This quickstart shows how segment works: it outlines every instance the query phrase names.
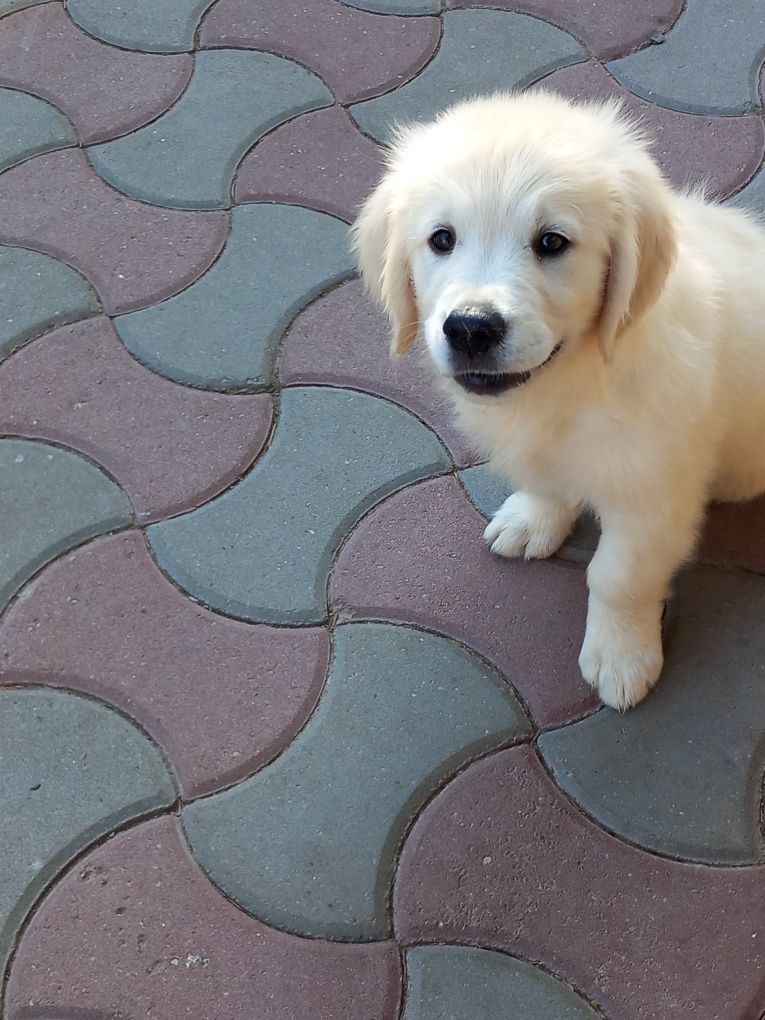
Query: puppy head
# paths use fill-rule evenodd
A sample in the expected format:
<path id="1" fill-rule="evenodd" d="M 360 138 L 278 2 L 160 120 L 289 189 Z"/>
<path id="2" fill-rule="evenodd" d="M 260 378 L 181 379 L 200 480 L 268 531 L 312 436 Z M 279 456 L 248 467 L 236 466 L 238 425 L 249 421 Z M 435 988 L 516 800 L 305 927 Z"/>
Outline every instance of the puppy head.
<path id="1" fill-rule="evenodd" d="M 563 348 L 575 351 L 588 337 L 597 336 L 603 356 L 609 359 L 620 335 L 647 312 L 659 295 L 676 253 L 667 189 L 640 136 L 613 104 L 578 106 L 543 91 L 464 102 L 428 124 L 400 131 L 390 151 L 387 172 L 353 227 L 362 279 L 388 312 L 393 329 L 392 354 L 404 355 L 422 333 L 436 368 L 466 391 L 480 396 L 501 393 L 533 381 Z"/>

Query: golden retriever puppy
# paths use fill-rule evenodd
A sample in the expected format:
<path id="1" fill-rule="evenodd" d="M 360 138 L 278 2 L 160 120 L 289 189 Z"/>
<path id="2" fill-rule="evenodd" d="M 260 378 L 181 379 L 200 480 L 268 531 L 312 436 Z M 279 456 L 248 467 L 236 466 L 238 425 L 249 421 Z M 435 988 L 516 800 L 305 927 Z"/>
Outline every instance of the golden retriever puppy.
<path id="1" fill-rule="evenodd" d="M 579 668 L 606 704 L 622 710 L 639 702 L 656 682 L 662 667 L 661 616 L 670 581 L 694 546 L 708 500 L 744 500 L 765 490 L 765 231 L 747 214 L 670 190 L 649 154 L 645 140 L 614 104 L 576 104 L 542 91 L 463 102 L 430 123 L 400 130 L 389 152 L 387 173 L 361 212 L 353 231 L 362 277 L 390 315 L 393 356 L 405 355 L 420 335 L 469 435 L 514 490 L 484 533 L 495 554 L 547 558 L 563 543 L 584 506 L 592 509 L 601 521 L 602 537 L 588 570 L 589 606 Z"/>

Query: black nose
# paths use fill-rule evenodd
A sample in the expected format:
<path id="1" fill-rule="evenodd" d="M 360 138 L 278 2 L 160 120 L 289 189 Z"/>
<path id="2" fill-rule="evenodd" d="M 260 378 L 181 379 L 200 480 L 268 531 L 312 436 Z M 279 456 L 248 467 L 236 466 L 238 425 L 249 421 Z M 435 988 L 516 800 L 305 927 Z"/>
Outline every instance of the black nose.
<path id="1" fill-rule="evenodd" d="M 471 356 L 485 353 L 502 342 L 508 326 L 502 316 L 494 310 L 481 310 L 473 309 L 464 311 L 452 311 L 444 322 L 443 331 L 451 347 L 460 353 Z"/>

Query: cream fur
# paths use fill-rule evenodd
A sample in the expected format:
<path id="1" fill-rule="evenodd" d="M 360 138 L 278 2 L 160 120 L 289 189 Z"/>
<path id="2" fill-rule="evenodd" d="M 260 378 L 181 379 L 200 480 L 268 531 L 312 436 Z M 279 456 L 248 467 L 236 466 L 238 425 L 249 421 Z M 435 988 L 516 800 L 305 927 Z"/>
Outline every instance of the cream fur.
<path id="1" fill-rule="evenodd" d="M 692 553 L 708 500 L 745 500 L 765 490 L 765 230 L 749 215 L 670 190 L 650 157 L 644 140 L 614 104 L 580 106 L 541 91 L 464 102 L 430 124 L 402 130 L 390 151 L 388 172 L 358 218 L 354 233 L 363 279 L 392 318 L 394 354 L 401 355 L 421 336 L 467 431 L 515 491 L 485 530 L 493 551 L 505 556 L 549 556 L 562 544 L 583 507 L 592 508 L 601 520 L 603 536 L 588 571 L 589 609 L 579 667 L 607 704 L 622 710 L 640 701 L 657 681 L 662 667 L 661 612 L 673 574 Z M 532 373 L 526 384 L 496 396 L 470 395 L 453 380 L 443 322 L 453 307 L 476 301 L 492 304 L 512 323 L 501 371 Z M 557 259 L 540 259 L 531 248 L 534 233 L 554 226 L 571 239 L 571 247 Z M 455 229 L 458 243 L 449 255 L 433 254 L 426 241 L 443 224 Z M 543 364 L 561 340 L 560 353 Z"/>

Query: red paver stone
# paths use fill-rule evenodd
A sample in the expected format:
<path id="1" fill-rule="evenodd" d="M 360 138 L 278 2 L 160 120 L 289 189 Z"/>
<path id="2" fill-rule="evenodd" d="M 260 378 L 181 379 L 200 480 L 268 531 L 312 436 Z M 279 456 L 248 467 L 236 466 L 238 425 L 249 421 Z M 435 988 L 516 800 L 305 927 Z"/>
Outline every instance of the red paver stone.
<path id="1" fill-rule="evenodd" d="M 142 524 L 154 521 L 202 503 L 234 482 L 255 459 L 268 436 L 272 414 L 272 398 L 267 394 L 235 396 L 196 390 L 170 382 L 138 364 L 122 346 L 108 317 L 100 317 L 59 328 L 19 352 L 0 367 L 0 430 L 11 434 L 52 440 L 79 450 L 103 465 L 128 492 Z"/>
<path id="2" fill-rule="evenodd" d="M 653 34 L 668 32 L 684 8 L 684 0 L 641 0 L 637 3 L 632 0 L 568 0 L 564 3 L 559 0 L 447 0 L 446 8 L 485 7 L 505 9 L 536 16 L 548 21 L 571 33 L 580 40 L 597 56 L 603 59 L 610 59 L 648 45 Z"/>
<path id="3" fill-rule="evenodd" d="M 580 566 L 560 561 L 515 562 L 493 556 L 481 538 L 486 522 L 472 506 L 458 482 L 452 478 L 439 478 L 415 485 L 394 496 L 370 513 L 352 534 L 340 556 L 331 582 L 331 599 L 355 617 L 391 620 L 418 624 L 461 641 L 488 657 L 511 681 L 540 726 L 547 727 L 582 717 L 598 703 L 580 675 L 576 661 L 584 632 L 586 593 L 584 571 Z"/>
<path id="4" fill-rule="evenodd" d="M 401 977 L 398 951 L 392 942 L 353 945 L 301 939 L 269 929 L 227 901 L 191 859 L 174 818 L 160 818 L 115 837 L 78 863 L 47 897 L 25 932 L 12 968 L 6 1003 L 8 1020 L 65 1014 L 93 1017 L 229 1020 L 341 1020 L 394 1020 L 398 1013 Z"/>
<path id="5" fill-rule="evenodd" d="M 382 176 L 382 160 L 379 148 L 357 130 L 346 113 L 338 106 L 306 114 L 279 128 L 259 142 L 243 159 L 237 175 L 234 194 L 237 203 L 271 201 L 297 204 L 332 214 L 350 222 L 355 218 L 362 203 Z"/>
<path id="6" fill-rule="evenodd" d="M 525 747 L 500 752 L 468 768 L 425 809 L 403 850 L 394 896 L 394 919 L 398 938 L 408 943 L 455 942 L 498 948 L 541 963 L 586 992 L 610 1020 L 674 1020 L 691 1015 L 699 1020 L 757 1020 L 765 1000 L 765 868 L 712 868 L 659 859 L 616 840 L 575 810 L 551 782 L 532 750 Z"/>
<path id="7" fill-rule="evenodd" d="M 145 727 L 167 752 L 186 798 L 208 793 L 252 773 L 286 746 L 305 722 L 317 702 L 326 674 L 328 654 L 327 632 L 319 628 L 275 628 L 229 620 L 202 607 L 178 591 L 155 566 L 141 533 L 132 531 L 94 541 L 53 563 L 5 616 L 0 627 L 0 683 L 15 683 L 29 676 L 53 685 L 89 692 L 121 708 Z"/>
<path id="8" fill-rule="evenodd" d="M 224 212 L 203 212 L 160 209 L 120 195 L 100 180 L 81 151 L 69 149 L 36 157 L 0 175 L 0 243 L 24 246 L 64 260 L 88 277 L 111 315 L 148 306 L 185 288 L 207 270 L 221 250 L 228 232 L 228 218 Z"/>
<path id="9" fill-rule="evenodd" d="M 219 0 L 204 19 L 200 33 L 202 47 L 242 47 L 267 50 L 298 61 L 317 73 L 343 103 L 357 102 L 385 92 L 410 79 L 423 67 L 436 50 L 440 36 L 440 22 L 434 17 L 413 18 L 377 15 L 346 6 L 334 0 L 281 0 L 277 3 L 253 6 L 250 0 Z"/>
<path id="10" fill-rule="evenodd" d="M 456 428 L 448 399 L 440 393 L 432 371 L 415 356 L 403 361 L 392 362 L 389 356 L 389 331 L 387 320 L 366 295 L 360 282 L 353 281 L 343 285 L 315 302 L 295 320 L 284 341 L 278 367 L 281 384 L 326 384 L 356 388 L 393 400 L 411 411 L 437 432 L 460 467 L 472 463 L 476 459 L 468 443 Z"/>
<path id="11" fill-rule="evenodd" d="M 638 98 L 626 90 L 601 66 L 591 62 L 561 69 L 552 73 L 542 84 L 554 91 L 577 100 L 620 98 L 624 100 L 628 111 L 644 124 L 652 141 L 653 154 L 672 183 L 679 187 L 692 183 L 707 182 L 710 195 L 722 198 L 737 191 L 752 175 L 760 164 L 765 153 L 765 129 L 761 117 L 755 114 L 733 117 L 701 116 L 670 110 Z"/>
<path id="12" fill-rule="evenodd" d="M 765 495 L 749 502 L 717 504 L 710 507 L 706 525 L 701 538 L 697 559 L 702 562 L 727 567 L 741 567 L 765 574 Z"/>
<path id="13" fill-rule="evenodd" d="M 72 23 L 60 3 L 48 3 L 18 12 L 0 22 L 0 84 L 22 89 L 53 103 L 71 119 L 86 144 L 113 138 L 143 125 L 169 108 L 186 87 L 193 67 L 192 58 L 186 54 L 169 56 L 125 51 L 104 44 L 90 37 Z"/>

